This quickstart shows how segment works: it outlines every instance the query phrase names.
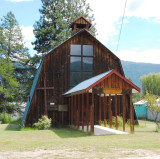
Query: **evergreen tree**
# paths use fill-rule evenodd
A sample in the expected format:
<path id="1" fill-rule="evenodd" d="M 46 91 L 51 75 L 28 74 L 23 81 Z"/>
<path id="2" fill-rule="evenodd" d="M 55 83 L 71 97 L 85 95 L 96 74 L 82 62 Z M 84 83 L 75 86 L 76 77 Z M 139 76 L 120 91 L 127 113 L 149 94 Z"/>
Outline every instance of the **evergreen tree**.
<path id="1" fill-rule="evenodd" d="M 13 62 L 11 63 L 22 64 L 23 62 L 26 51 L 26 47 L 25 49 L 24 44 L 22 33 L 19 25 L 18 24 L 17 20 L 15 18 L 14 14 L 12 12 L 8 12 L 7 15 L 2 18 L 1 21 L 0 25 L 1 29 L 1 38 L 0 45 L 3 50 L 0 54 L 6 57 L 10 57 L 8 58 Z"/>
<path id="2" fill-rule="evenodd" d="M 30 57 L 31 58 L 28 52 L 27 48 L 25 48 L 21 29 L 13 13 L 11 12 L 10 12 L 0 20 L 0 59 L 1 63 L 0 68 L 0 76 L 1 86 L 0 84 L 1 89 L 0 91 L 1 101 L 3 104 L 1 102 L 1 106 L 7 105 L 12 102 L 20 102 L 26 100 L 26 95 L 27 97 L 30 88 L 26 88 L 27 83 L 30 78 L 33 78 L 30 73 L 27 72 L 31 69 L 30 61 Z"/>
<path id="3" fill-rule="evenodd" d="M 89 5 L 85 0 L 41 0 L 42 2 L 42 9 L 39 10 L 41 15 L 40 20 L 35 23 L 34 28 L 34 32 L 36 39 L 36 41 L 32 43 L 35 45 L 34 49 L 39 53 L 46 53 L 51 49 L 55 47 L 64 41 L 71 36 L 71 31 L 68 27 L 71 22 L 80 16 L 82 16 L 86 17 L 89 21 L 93 22 L 94 20 L 94 16 L 90 14 L 92 11 Z M 91 32 L 94 36 L 96 31 L 94 25 L 92 26 Z"/>
<path id="4" fill-rule="evenodd" d="M 1 56 L 0 61 L 0 100 L 1 98 L 0 103 L 0 110 L 5 112 L 10 105 L 9 101 L 12 101 L 14 98 L 16 94 L 15 93 L 17 89 L 18 83 L 15 77 L 14 76 L 14 69 L 12 64 L 9 58 L 2 58 Z"/>

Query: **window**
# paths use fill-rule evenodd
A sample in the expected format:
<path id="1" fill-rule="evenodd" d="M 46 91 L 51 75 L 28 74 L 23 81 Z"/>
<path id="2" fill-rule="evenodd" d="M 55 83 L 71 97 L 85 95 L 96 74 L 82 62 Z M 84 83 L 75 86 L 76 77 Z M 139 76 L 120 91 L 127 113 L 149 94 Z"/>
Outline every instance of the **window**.
<path id="1" fill-rule="evenodd" d="M 93 46 L 91 45 L 83 45 L 83 55 L 86 56 L 93 56 Z"/>
<path id="2" fill-rule="evenodd" d="M 70 86 L 74 86 L 83 81 L 92 77 L 93 75 L 93 46 L 91 45 L 71 45 L 70 65 Z"/>
<path id="3" fill-rule="evenodd" d="M 70 70 L 73 71 L 81 71 L 81 57 L 76 57 L 72 56 L 70 59 Z"/>
<path id="4" fill-rule="evenodd" d="M 73 86 L 74 86 L 81 82 L 81 72 L 71 72 L 70 75 L 70 85 Z"/>
<path id="5" fill-rule="evenodd" d="M 83 71 L 91 71 L 93 70 L 92 66 L 93 68 L 93 58 L 87 57 L 83 57 Z"/>
<path id="6" fill-rule="evenodd" d="M 81 45 L 71 45 L 71 55 L 81 55 Z"/>
<path id="7" fill-rule="evenodd" d="M 83 80 L 86 80 L 92 77 L 92 75 L 93 77 L 92 72 L 83 72 Z"/>

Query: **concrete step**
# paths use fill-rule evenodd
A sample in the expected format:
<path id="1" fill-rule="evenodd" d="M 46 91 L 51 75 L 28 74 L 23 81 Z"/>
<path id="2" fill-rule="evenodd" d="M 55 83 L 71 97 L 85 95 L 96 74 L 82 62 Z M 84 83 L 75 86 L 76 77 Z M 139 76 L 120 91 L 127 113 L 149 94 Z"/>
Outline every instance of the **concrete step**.
<path id="1" fill-rule="evenodd" d="M 97 125 L 95 125 L 94 128 L 94 135 L 111 135 L 115 134 L 113 135 L 118 134 L 128 134 L 128 133 L 113 129 L 101 126 Z"/>

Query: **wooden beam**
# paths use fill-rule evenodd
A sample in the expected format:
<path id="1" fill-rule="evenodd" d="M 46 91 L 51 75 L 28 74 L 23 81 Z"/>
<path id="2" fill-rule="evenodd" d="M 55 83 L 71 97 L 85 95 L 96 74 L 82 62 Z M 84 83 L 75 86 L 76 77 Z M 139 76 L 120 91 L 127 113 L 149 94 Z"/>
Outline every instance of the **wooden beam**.
<path id="1" fill-rule="evenodd" d="M 126 107 L 125 103 L 126 105 L 125 100 L 125 95 L 123 93 L 122 98 L 122 103 L 123 107 L 122 105 L 123 109 L 123 131 L 125 131 L 125 127 L 126 113 L 126 109 L 125 111 Z"/>
<path id="2" fill-rule="evenodd" d="M 107 124 L 108 112 L 108 96 L 106 96 L 106 126 Z"/>
<path id="3" fill-rule="evenodd" d="M 122 89 L 120 88 L 104 88 L 103 91 L 105 94 L 121 94 L 122 93 Z"/>
<path id="4" fill-rule="evenodd" d="M 89 120 L 89 92 L 87 92 L 86 95 L 87 100 L 86 113 L 86 119 L 87 121 L 86 120 L 87 124 L 87 130 L 88 132 Z"/>
<path id="5" fill-rule="evenodd" d="M 90 117 L 91 115 L 91 133 L 94 134 L 94 93 L 92 91 L 92 101 L 90 115 L 91 113 Z"/>
<path id="6" fill-rule="evenodd" d="M 109 100 L 108 107 L 109 111 L 108 109 L 109 115 L 109 127 L 112 128 L 112 116 L 111 103 L 111 94 L 109 94 Z"/>
<path id="7" fill-rule="evenodd" d="M 97 98 L 97 94 L 95 97 L 95 103 L 94 108 L 95 106 L 94 111 L 94 116 L 95 124 L 97 124 L 97 107 L 98 103 Z"/>
<path id="8" fill-rule="evenodd" d="M 78 96 L 78 101 L 77 105 L 78 103 L 77 116 L 77 127 L 79 130 L 80 122 L 80 93 Z"/>
<path id="9" fill-rule="evenodd" d="M 82 113 L 81 117 L 82 121 L 82 131 L 84 131 L 84 93 L 82 93 Z"/>
<path id="10" fill-rule="evenodd" d="M 48 90 L 46 89 L 50 90 L 53 90 L 55 88 L 53 87 L 38 87 L 40 88 L 36 88 L 36 90 L 46 90 L 44 89 Z"/>
<path id="11" fill-rule="evenodd" d="M 118 125 L 117 116 L 117 110 L 118 98 L 116 93 L 115 95 L 115 113 L 116 125 L 116 129 L 118 129 Z"/>
<path id="12" fill-rule="evenodd" d="M 106 98 L 104 93 L 103 101 L 103 105 L 104 109 L 103 114 L 104 112 L 104 125 L 106 128 Z"/>
<path id="13" fill-rule="evenodd" d="M 101 125 L 101 95 L 99 93 L 99 125 Z"/>
<path id="14" fill-rule="evenodd" d="M 73 103 L 74 101 L 73 96 L 71 96 L 71 125 L 73 125 Z"/>
<path id="15" fill-rule="evenodd" d="M 45 112 L 46 117 L 48 115 L 47 110 L 47 99 L 46 86 L 46 78 L 45 65 L 45 61 L 44 64 L 44 98 Z"/>
<path id="16" fill-rule="evenodd" d="M 133 111 L 132 98 L 132 94 L 128 95 L 130 96 L 130 132 L 133 133 L 134 133 L 134 120 Z"/>
<path id="17" fill-rule="evenodd" d="M 71 123 L 71 97 L 68 97 L 68 122 L 70 126 Z"/>
<path id="18" fill-rule="evenodd" d="M 73 96 L 74 101 L 73 110 L 73 123 L 75 127 L 76 125 L 76 95 Z"/>

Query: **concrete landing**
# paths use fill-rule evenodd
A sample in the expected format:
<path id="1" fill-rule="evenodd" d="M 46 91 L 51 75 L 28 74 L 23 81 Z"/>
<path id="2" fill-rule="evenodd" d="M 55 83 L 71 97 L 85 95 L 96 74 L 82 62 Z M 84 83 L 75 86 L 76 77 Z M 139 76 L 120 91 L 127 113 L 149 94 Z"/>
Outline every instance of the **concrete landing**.
<path id="1" fill-rule="evenodd" d="M 128 134 L 128 133 L 113 129 L 101 126 L 97 125 L 95 125 L 94 128 L 94 135 L 109 135 L 122 134 Z"/>
<path id="2" fill-rule="evenodd" d="M 113 129 L 101 126 L 97 125 L 94 125 L 94 135 L 108 135 L 123 134 L 128 134 L 128 133 Z M 87 132 L 87 126 L 84 126 L 84 132 Z M 92 130 L 91 129 L 91 126 L 88 126 L 88 131 Z M 79 130 L 82 130 L 82 126 L 80 126 Z"/>

